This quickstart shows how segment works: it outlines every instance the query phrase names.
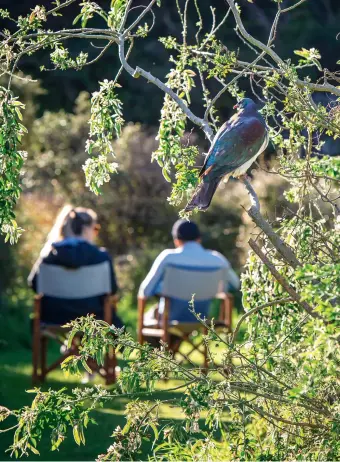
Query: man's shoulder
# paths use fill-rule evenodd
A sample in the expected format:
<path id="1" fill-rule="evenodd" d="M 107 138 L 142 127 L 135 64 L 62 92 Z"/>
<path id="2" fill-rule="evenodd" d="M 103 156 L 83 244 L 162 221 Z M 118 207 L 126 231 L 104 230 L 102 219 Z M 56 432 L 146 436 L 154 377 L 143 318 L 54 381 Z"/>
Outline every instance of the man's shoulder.
<path id="1" fill-rule="evenodd" d="M 228 261 L 224 255 L 219 252 L 215 250 L 212 250 L 206 249 L 207 255 L 209 255 L 210 259 L 214 261 L 218 264 L 222 266 L 222 267 L 226 267 L 230 266 L 229 262 Z"/>
<path id="2" fill-rule="evenodd" d="M 167 260 L 172 259 L 172 257 L 178 255 L 178 253 L 177 249 L 165 249 L 158 255 L 157 259 L 162 260 Z"/>

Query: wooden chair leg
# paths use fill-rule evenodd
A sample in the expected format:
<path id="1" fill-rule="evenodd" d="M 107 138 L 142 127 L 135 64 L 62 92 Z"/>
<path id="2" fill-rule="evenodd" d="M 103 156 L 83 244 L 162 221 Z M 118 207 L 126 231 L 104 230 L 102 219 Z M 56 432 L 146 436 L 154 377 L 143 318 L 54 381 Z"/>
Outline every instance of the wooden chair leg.
<path id="1" fill-rule="evenodd" d="M 143 331 L 144 323 L 144 315 L 146 304 L 146 299 L 142 297 L 138 298 L 138 308 L 137 329 L 137 340 L 141 345 L 143 344 L 145 339 L 144 338 L 142 331 Z"/>
<path id="2" fill-rule="evenodd" d="M 41 337 L 40 346 L 40 352 L 41 368 L 41 372 L 40 379 L 42 383 L 43 381 L 44 383 L 47 372 L 47 356 L 48 338 L 43 336 Z"/>
<path id="3" fill-rule="evenodd" d="M 33 384 L 37 384 L 39 381 L 39 369 L 40 347 L 40 338 L 41 334 L 40 325 L 40 315 L 41 301 L 41 297 L 37 296 L 34 301 L 33 335 L 32 336 L 32 364 L 33 368 L 32 375 L 32 380 Z"/>
<path id="4" fill-rule="evenodd" d="M 170 303 L 170 299 L 167 297 L 165 297 L 164 304 L 164 309 L 162 317 L 162 326 L 163 330 L 162 341 L 168 345 L 169 347 L 169 338 L 170 340 L 169 333 L 169 319 Z"/>
<path id="5" fill-rule="evenodd" d="M 35 331 L 33 335 L 32 356 L 32 363 L 33 369 L 32 378 L 32 382 L 35 386 L 39 381 L 39 367 L 40 347 L 40 333 L 39 331 Z"/>

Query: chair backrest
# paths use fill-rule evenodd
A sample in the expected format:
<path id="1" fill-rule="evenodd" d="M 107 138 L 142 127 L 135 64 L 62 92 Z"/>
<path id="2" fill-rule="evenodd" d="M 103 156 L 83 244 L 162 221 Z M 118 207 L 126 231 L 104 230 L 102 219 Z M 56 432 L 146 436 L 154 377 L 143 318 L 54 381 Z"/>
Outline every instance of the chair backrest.
<path id="1" fill-rule="evenodd" d="M 80 299 L 99 296 L 111 293 L 111 279 L 109 262 L 107 261 L 98 264 L 85 266 L 74 269 L 64 267 L 56 265 L 46 264 L 41 264 L 37 276 L 37 292 L 46 296 L 68 299 Z"/>
<path id="2" fill-rule="evenodd" d="M 225 287 L 225 269 L 220 267 L 206 267 L 170 265 L 166 268 L 162 288 L 162 295 L 169 298 L 190 301 L 194 294 L 194 301 L 205 301 L 212 300 L 219 292 L 224 292 Z"/>

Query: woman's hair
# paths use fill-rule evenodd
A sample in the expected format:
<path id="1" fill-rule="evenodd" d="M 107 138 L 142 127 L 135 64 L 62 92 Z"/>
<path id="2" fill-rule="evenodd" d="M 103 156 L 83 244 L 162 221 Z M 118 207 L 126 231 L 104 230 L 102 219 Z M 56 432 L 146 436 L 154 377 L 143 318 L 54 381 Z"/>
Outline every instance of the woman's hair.
<path id="1" fill-rule="evenodd" d="M 91 226 L 97 222 L 97 214 L 91 209 L 80 207 L 72 208 L 66 216 L 62 226 L 60 232 L 61 237 L 64 238 L 76 236 L 80 236 L 85 228 Z"/>
<path id="2" fill-rule="evenodd" d="M 97 214 L 92 209 L 80 207 L 75 208 L 70 205 L 65 205 L 59 213 L 51 230 L 48 235 L 47 240 L 42 249 L 39 256 L 32 269 L 28 279 L 31 280 L 36 272 L 43 258 L 47 257 L 52 249 L 52 244 L 69 237 L 75 237 L 81 235 L 85 227 L 93 225 L 97 222 Z"/>
<path id="3" fill-rule="evenodd" d="M 46 257 L 52 249 L 52 244 L 66 238 L 79 236 L 82 234 L 84 227 L 89 226 L 97 222 L 97 214 L 91 209 L 80 207 L 75 208 L 70 205 L 65 205 L 59 213 L 51 230 L 48 235 L 47 240 L 40 253 L 40 258 Z"/>

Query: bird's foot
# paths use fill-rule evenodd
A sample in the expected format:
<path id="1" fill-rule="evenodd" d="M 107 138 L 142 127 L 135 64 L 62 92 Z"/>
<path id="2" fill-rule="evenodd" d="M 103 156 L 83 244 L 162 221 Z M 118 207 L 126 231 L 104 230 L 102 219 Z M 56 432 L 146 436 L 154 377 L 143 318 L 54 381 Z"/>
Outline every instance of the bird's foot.
<path id="1" fill-rule="evenodd" d="M 246 174 L 242 174 L 244 175 L 241 175 L 238 177 L 240 181 L 244 182 L 245 181 L 250 181 L 251 178 Z"/>

